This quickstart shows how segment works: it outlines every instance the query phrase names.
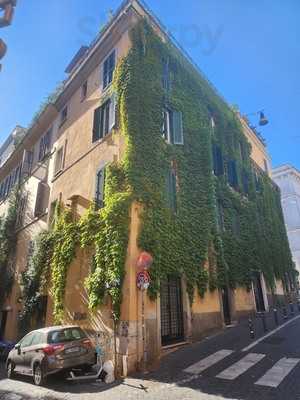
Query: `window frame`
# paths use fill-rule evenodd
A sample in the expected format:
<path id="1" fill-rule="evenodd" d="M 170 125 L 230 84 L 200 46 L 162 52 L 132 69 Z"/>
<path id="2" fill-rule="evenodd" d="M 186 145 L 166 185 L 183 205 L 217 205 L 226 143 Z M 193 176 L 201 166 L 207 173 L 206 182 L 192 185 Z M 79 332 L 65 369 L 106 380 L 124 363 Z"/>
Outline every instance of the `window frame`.
<path id="1" fill-rule="evenodd" d="M 65 153 L 64 148 L 64 146 L 60 146 L 56 151 L 56 154 L 54 164 L 54 177 L 58 175 L 63 169 L 64 153 Z M 61 151 L 60 166 L 58 169 L 58 157 L 60 153 Z"/>
<path id="2" fill-rule="evenodd" d="M 108 136 L 116 124 L 116 97 L 114 93 L 109 98 L 105 99 L 105 101 L 98 107 L 94 110 L 93 120 L 92 143 L 94 143 L 105 138 L 107 136 Z"/>
<path id="3" fill-rule="evenodd" d="M 183 119 L 183 115 L 181 111 L 178 111 L 167 106 L 165 106 L 162 111 L 162 117 L 163 121 L 162 126 L 162 135 L 168 144 L 177 145 L 184 145 Z M 176 128 L 175 122 L 175 118 L 179 118 L 177 122 L 179 122 L 179 125 L 181 140 L 177 140 L 176 135 L 177 131 L 175 130 L 179 127 Z"/>
<path id="4" fill-rule="evenodd" d="M 95 206 L 96 210 L 98 210 L 105 207 L 105 190 L 106 170 L 106 165 L 102 165 L 102 166 L 98 168 L 96 172 L 95 185 L 95 197 L 94 195 Z"/>
<path id="5" fill-rule="evenodd" d="M 47 130 L 47 131 L 41 138 L 39 143 L 39 147 L 38 162 L 42 162 L 51 152 L 51 148 L 52 132 L 52 126 L 51 128 Z"/>
<path id="6" fill-rule="evenodd" d="M 227 179 L 229 186 L 236 190 L 239 188 L 239 180 L 238 175 L 237 164 L 236 160 L 232 159 L 229 159 L 227 163 Z"/>
<path id="7" fill-rule="evenodd" d="M 103 91 L 107 89 L 111 84 L 113 80 L 114 73 L 116 66 L 116 62 L 117 56 L 116 49 L 113 49 L 104 60 L 102 64 L 102 87 Z M 113 56 L 113 61 L 111 66 L 110 63 Z"/>
<path id="8" fill-rule="evenodd" d="M 213 166 L 213 172 L 215 176 L 220 177 L 218 176 L 223 176 L 225 171 L 224 170 L 224 160 L 221 146 L 216 143 L 214 143 L 212 144 Z"/>

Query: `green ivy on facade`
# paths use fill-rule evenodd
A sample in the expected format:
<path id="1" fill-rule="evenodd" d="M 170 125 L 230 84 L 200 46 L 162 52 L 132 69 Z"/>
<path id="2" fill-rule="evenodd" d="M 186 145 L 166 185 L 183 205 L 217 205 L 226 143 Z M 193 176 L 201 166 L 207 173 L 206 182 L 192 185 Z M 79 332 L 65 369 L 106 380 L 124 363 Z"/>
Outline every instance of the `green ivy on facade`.
<path id="1" fill-rule="evenodd" d="M 26 304 L 34 304 L 45 274 L 41 265 L 50 272 L 55 321 L 59 322 L 63 320 L 65 287 L 69 268 L 76 255 L 76 247 L 92 249 L 91 271 L 86 281 L 90 308 L 95 309 L 110 295 L 115 319 L 119 319 L 130 225 L 130 205 L 135 201 L 141 205 L 142 213 L 138 247 L 153 254 L 154 261 L 151 271 L 151 285 L 148 293 L 153 300 L 159 292 L 161 281 L 171 275 L 185 277 L 191 302 L 196 288 L 202 298 L 208 289 L 212 291 L 218 288 L 243 286 L 249 289 L 256 272 L 263 273 L 270 288 L 274 288 L 275 279 L 285 279 L 287 275 L 293 275 L 294 271 L 282 214 L 279 191 L 268 176 L 262 171 L 255 172 L 250 156 L 250 147 L 237 116 L 215 93 L 205 80 L 183 58 L 170 44 L 163 43 L 144 20 L 137 24 L 131 33 L 132 47 L 127 55 L 120 63 L 114 77 L 114 89 L 118 95 L 120 131 L 126 140 L 126 154 L 120 162 L 111 164 L 107 169 L 105 188 L 105 207 L 97 211 L 93 206 L 77 221 L 66 209 L 60 213 L 54 226 L 48 233 L 43 233 L 25 280 L 27 287 Z M 166 106 L 183 114 L 184 145 L 168 144 L 162 135 L 163 115 L 162 111 Z M 166 179 L 171 167 L 175 170 L 177 179 L 176 210 L 169 207 Z M 223 170 L 217 177 L 213 173 L 213 147 L 217 144 L 222 154 Z M 236 167 L 236 184 L 234 190 L 228 183 L 229 166 L 233 161 Z M 166 59 L 169 67 L 169 85 L 163 85 L 162 81 Z M 218 221 L 218 205 L 222 206 L 223 214 L 222 227 Z M 215 123 L 213 128 L 211 122 L 212 117 Z"/>

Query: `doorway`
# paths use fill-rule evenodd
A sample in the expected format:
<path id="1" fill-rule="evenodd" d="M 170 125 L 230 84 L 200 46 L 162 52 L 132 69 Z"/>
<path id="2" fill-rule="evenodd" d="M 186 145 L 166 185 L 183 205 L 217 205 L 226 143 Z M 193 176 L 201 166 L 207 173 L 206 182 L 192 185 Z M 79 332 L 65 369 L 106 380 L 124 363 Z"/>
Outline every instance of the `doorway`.
<path id="1" fill-rule="evenodd" d="M 230 295 L 228 287 L 223 287 L 221 290 L 222 297 L 223 313 L 224 321 L 225 325 L 231 325 L 231 318 L 230 299 Z"/>
<path id="2" fill-rule="evenodd" d="M 257 312 L 263 312 L 266 310 L 265 307 L 264 297 L 263 292 L 261 280 L 261 275 L 260 273 L 256 273 L 253 280 L 253 286 L 255 299 L 256 307 Z"/>
<path id="3" fill-rule="evenodd" d="M 161 308 L 161 327 L 162 345 L 164 346 L 179 342 L 184 340 L 184 328 L 183 311 L 182 296 L 181 279 L 177 277 L 169 277 L 161 282 L 160 304 Z"/>

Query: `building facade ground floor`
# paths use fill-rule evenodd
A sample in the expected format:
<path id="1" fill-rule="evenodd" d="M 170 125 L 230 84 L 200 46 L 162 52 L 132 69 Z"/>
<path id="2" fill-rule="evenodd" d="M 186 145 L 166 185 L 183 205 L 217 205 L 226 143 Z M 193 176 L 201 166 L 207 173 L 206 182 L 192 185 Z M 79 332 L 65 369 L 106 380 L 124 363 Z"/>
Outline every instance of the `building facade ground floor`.
<path id="1" fill-rule="evenodd" d="M 64 323 L 80 325 L 100 346 L 106 359 L 111 359 L 117 364 L 119 373 L 126 376 L 130 372 L 146 368 L 156 368 L 164 350 L 170 346 L 197 341 L 226 326 L 234 324 L 256 312 L 268 311 L 271 305 L 287 300 L 282 285 L 278 280 L 275 295 L 271 293 L 265 283 L 263 274 L 256 274 L 251 290 L 240 287 L 235 289 L 225 288 L 206 292 L 202 299 L 196 290 L 192 305 L 186 289 L 186 279 L 181 276 L 170 276 L 161 283 L 160 295 L 155 301 L 149 298 L 146 291 L 142 291 L 137 288 L 137 260 L 141 251 L 137 246 L 140 207 L 133 203 L 131 211 L 131 225 L 126 264 L 126 273 L 123 288 L 123 296 L 120 321 L 114 322 L 110 298 L 107 298 L 103 305 L 93 312 L 88 309 L 88 297 L 84 283 L 90 269 L 90 255 L 87 250 L 78 249 L 75 259 L 69 269 L 66 286 Z M 17 277 L 10 296 L 6 302 L 1 314 L 1 337 L 14 341 L 19 337 L 18 326 L 19 315 L 22 310 L 22 295 Z M 41 303 L 32 320 L 32 329 L 54 325 L 51 290 L 42 297 Z M 25 231 L 19 235 L 16 258 L 16 276 L 21 273 L 24 267 L 30 235 Z"/>

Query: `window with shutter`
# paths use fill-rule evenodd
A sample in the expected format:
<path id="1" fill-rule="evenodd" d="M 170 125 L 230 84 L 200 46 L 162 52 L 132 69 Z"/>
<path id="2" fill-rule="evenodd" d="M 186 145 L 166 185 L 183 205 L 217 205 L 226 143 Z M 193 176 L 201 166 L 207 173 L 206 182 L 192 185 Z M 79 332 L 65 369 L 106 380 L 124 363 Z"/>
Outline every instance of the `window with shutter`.
<path id="1" fill-rule="evenodd" d="M 163 111 L 163 122 L 162 131 L 162 135 L 166 141 L 170 143 L 170 114 L 169 110 L 165 109 Z"/>
<path id="2" fill-rule="evenodd" d="M 105 60 L 103 64 L 103 89 L 104 89 L 110 85 L 113 79 L 113 75 L 115 67 L 116 59 L 115 61 L 116 55 L 115 49 Z"/>
<path id="3" fill-rule="evenodd" d="M 172 144 L 183 145 L 184 143 L 183 136 L 183 132 L 182 113 L 168 108 L 163 109 L 163 118 L 162 135 L 168 143 Z"/>
<path id="4" fill-rule="evenodd" d="M 177 111 L 173 111 L 173 128 L 174 132 L 173 137 L 173 143 L 176 144 L 182 145 L 184 144 L 183 137 L 183 130 L 182 113 Z"/>
<path id="5" fill-rule="evenodd" d="M 45 157 L 45 156 L 49 154 L 51 150 L 51 141 L 52 131 L 51 129 L 41 138 L 39 148 L 39 156 L 38 160 L 39 162 L 43 160 Z"/>
<path id="6" fill-rule="evenodd" d="M 223 175 L 224 173 L 224 165 L 222 151 L 219 145 L 213 144 L 213 167 L 214 175 L 219 176 Z"/>
<path id="7" fill-rule="evenodd" d="M 231 160 L 229 161 L 228 162 L 228 182 L 230 185 L 232 187 L 236 189 L 238 186 L 238 178 L 237 173 L 236 162 L 235 160 Z"/>
<path id="8" fill-rule="evenodd" d="M 92 137 L 93 142 L 103 138 L 114 128 L 116 121 L 116 96 L 114 95 L 102 105 L 94 111 L 93 134 L 93 139 Z"/>
<path id="9" fill-rule="evenodd" d="M 104 191 L 105 187 L 105 167 L 104 167 L 100 169 L 99 169 L 96 175 L 96 183 L 95 200 L 95 204 L 97 209 L 103 208 L 104 206 L 105 195 Z"/>
<path id="10" fill-rule="evenodd" d="M 39 150 L 39 154 L 38 161 L 41 161 L 43 159 L 44 155 L 44 138 L 43 136 L 40 140 Z"/>
<path id="11" fill-rule="evenodd" d="M 176 177 L 176 173 L 174 169 L 170 169 L 167 175 L 167 183 L 166 181 L 167 187 L 167 198 L 170 209 L 175 213 L 177 210 L 177 187 L 176 183 L 177 179 Z"/>
<path id="12" fill-rule="evenodd" d="M 97 141 L 100 137 L 100 124 L 101 106 L 94 111 L 93 134 L 92 140 L 93 142 Z"/>
<path id="13" fill-rule="evenodd" d="M 63 147 L 60 147 L 57 151 L 56 157 L 55 158 L 55 162 L 54 173 L 55 175 L 62 171 L 63 167 L 63 156 L 64 150 L 63 152 Z"/>
<path id="14" fill-rule="evenodd" d="M 37 191 L 35 207 L 34 214 L 35 217 L 38 217 L 42 215 L 46 212 L 48 205 L 49 195 L 50 193 L 48 185 L 44 182 L 39 182 Z"/>
<path id="15" fill-rule="evenodd" d="M 33 163 L 33 151 L 31 151 L 25 150 L 23 157 L 22 170 L 21 174 L 22 174 L 23 177 L 27 177 L 31 174 Z"/>

